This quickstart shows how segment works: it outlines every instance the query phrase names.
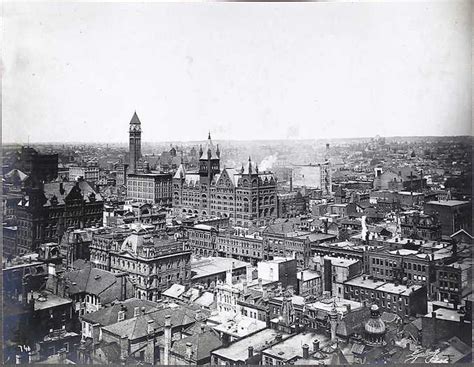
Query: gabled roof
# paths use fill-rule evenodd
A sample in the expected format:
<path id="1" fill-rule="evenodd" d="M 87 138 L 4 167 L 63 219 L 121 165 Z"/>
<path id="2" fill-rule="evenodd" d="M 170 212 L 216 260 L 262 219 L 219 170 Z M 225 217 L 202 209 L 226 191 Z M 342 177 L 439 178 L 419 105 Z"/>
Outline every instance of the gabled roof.
<path id="1" fill-rule="evenodd" d="M 181 163 L 178 168 L 176 172 L 173 177 L 175 179 L 185 178 L 186 176 L 186 170 L 183 164 Z"/>
<path id="2" fill-rule="evenodd" d="M 3 177 L 10 179 L 18 178 L 21 182 L 25 181 L 29 176 L 23 172 L 17 169 L 14 169 L 10 171 Z"/>
<path id="3" fill-rule="evenodd" d="M 172 352 L 182 357 L 186 357 L 187 348 L 186 344 L 190 342 L 192 353 L 191 358 L 197 362 L 210 357 L 212 351 L 217 349 L 223 346 L 223 343 L 213 330 L 208 330 L 201 333 L 186 337 L 175 342 L 174 343 L 171 349 Z"/>
<path id="4" fill-rule="evenodd" d="M 188 326 L 196 322 L 196 311 L 188 307 L 178 306 L 178 307 L 162 309 L 148 313 L 104 327 L 103 330 L 116 335 L 120 337 L 127 336 L 129 340 L 133 340 L 147 336 L 147 326 L 149 320 L 153 320 L 154 324 L 155 332 L 159 332 L 164 329 L 165 317 L 170 314 L 171 318 L 171 323 L 172 327 Z"/>
<path id="5" fill-rule="evenodd" d="M 103 201 L 103 200 L 100 194 L 94 191 L 92 187 L 85 181 L 80 181 L 76 182 L 53 182 L 44 184 L 44 194 L 47 200 L 46 206 L 51 205 L 51 198 L 56 197 L 58 205 L 64 204 L 66 199 L 69 195 L 78 195 L 82 196 L 86 203 L 92 202 L 92 197 L 97 201 Z"/>
<path id="6" fill-rule="evenodd" d="M 146 313 L 158 309 L 157 304 L 153 302 L 147 300 L 143 300 L 135 298 L 131 298 L 121 302 L 117 303 L 112 306 L 100 309 L 98 311 L 83 315 L 82 318 L 85 321 L 91 323 L 97 323 L 104 326 L 110 325 L 118 322 L 118 312 L 124 309 L 125 313 L 125 319 L 129 319 L 134 317 L 135 308 L 138 307 L 140 314 L 143 314 L 143 308 Z"/>

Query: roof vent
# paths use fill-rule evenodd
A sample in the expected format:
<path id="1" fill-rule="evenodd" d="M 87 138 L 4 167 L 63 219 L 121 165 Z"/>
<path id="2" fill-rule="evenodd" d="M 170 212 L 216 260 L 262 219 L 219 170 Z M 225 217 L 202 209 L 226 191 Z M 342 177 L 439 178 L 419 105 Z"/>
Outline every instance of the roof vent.
<path id="1" fill-rule="evenodd" d="M 102 277 L 99 275 L 95 275 L 94 279 L 97 280 L 98 280 Z"/>

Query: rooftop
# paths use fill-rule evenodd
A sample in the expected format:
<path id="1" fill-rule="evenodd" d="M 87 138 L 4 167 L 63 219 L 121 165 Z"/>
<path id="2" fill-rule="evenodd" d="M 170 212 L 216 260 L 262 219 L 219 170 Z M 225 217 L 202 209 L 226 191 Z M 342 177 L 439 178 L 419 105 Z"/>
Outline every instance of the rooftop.
<path id="1" fill-rule="evenodd" d="M 425 204 L 427 204 L 443 206 L 447 206 L 451 207 L 455 206 L 468 204 L 470 203 L 469 201 L 451 200 L 441 200 L 437 201 L 430 201 Z"/>
<path id="2" fill-rule="evenodd" d="M 266 322 L 258 320 L 245 316 L 240 315 L 234 319 L 227 319 L 227 316 L 223 315 L 219 315 L 219 317 L 211 317 L 210 320 L 215 322 L 224 321 L 212 328 L 216 331 L 231 335 L 238 338 L 242 338 L 254 333 L 257 331 L 262 330 L 266 328 Z"/>
<path id="3" fill-rule="evenodd" d="M 33 296 L 35 300 L 34 307 L 35 311 L 48 309 L 51 308 L 58 307 L 63 305 L 72 304 L 72 300 L 70 299 L 60 297 L 48 292 L 43 292 L 41 293 L 37 292 L 33 292 Z"/>
<path id="4" fill-rule="evenodd" d="M 345 282 L 344 284 L 346 285 L 359 287 L 367 289 L 376 289 L 383 292 L 407 296 L 413 292 L 418 290 L 422 287 L 418 285 L 413 285 L 409 287 L 405 285 L 396 285 L 393 283 L 380 280 L 369 279 L 366 275 L 362 275 Z"/>
<path id="5" fill-rule="evenodd" d="M 259 353 L 263 350 L 268 347 L 268 343 L 275 340 L 278 334 L 280 334 L 284 340 L 289 337 L 289 334 L 281 333 L 276 330 L 266 328 L 252 335 L 235 342 L 229 345 L 228 347 L 219 349 L 212 353 L 226 359 L 234 361 L 245 361 L 248 357 L 248 349 L 250 346 L 253 347 L 254 353 Z"/>
<path id="6" fill-rule="evenodd" d="M 325 256 L 322 258 L 330 260 L 332 265 L 335 266 L 347 267 L 357 263 L 360 261 L 356 259 L 350 259 L 335 257 L 329 256 Z"/>
<path id="7" fill-rule="evenodd" d="M 309 346 L 311 351 L 313 347 L 313 341 L 318 340 L 320 343 L 320 345 L 324 344 L 330 340 L 326 335 L 312 332 L 308 333 L 300 333 L 290 337 L 279 343 L 271 347 L 264 350 L 264 353 L 273 356 L 278 359 L 289 360 L 295 357 L 303 357 L 303 351 L 302 346 L 305 344 Z"/>
<path id="8" fill-rule="evenodd" d="M 211 276 L 225 272 L 231 269 L 233 265 L 235 269 L 244 268 L 251 265 L 250 263 L 244 262 L 236 259 L 230 258 L 208 257 L 197 260 L 195 259 L 191 261 L 191 269 L 193 274 L 192 279 L 197 279 L 203 277 Z"/>

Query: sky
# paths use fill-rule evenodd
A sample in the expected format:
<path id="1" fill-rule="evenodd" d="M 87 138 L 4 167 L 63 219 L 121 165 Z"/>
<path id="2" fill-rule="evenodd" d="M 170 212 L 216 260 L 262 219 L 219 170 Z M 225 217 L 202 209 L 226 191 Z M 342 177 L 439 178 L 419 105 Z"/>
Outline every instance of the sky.
<path id="1" fill-rule="evenodd" d="M 129 122 L 135 110 L 142 123 L 142 140 L 150 142 L 204 140 L 210 130 L 214 139 L 232 140 L 341 138 L 382 136 L 471 135 L 471 2 L 450 0 L 429 2 L 305 3 L 83 3 L 60 2 L 38 3 L 19 2 L 3 3 L 2 116 L 2 141 L 6 143 L 47 142 L 127 142 Z"/>

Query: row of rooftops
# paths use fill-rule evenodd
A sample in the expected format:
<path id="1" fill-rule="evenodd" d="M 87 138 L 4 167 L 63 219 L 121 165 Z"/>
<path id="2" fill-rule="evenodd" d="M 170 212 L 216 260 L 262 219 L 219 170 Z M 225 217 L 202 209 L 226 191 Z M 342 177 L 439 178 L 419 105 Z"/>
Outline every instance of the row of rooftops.
<path id="1" fill-rule="evenodd" d="M 397 284 L 371 278 L 366 275 L 362 275 L 355 278 L 348 280 L 343 284 L 346 286 L 351 286 L 380 291 L 382 292 L 404 296 L 410 296 L 414 292 L 419 290 L 423 287 L 419 285 L 414 285 L 408 286 L 401 284 Z"/>

